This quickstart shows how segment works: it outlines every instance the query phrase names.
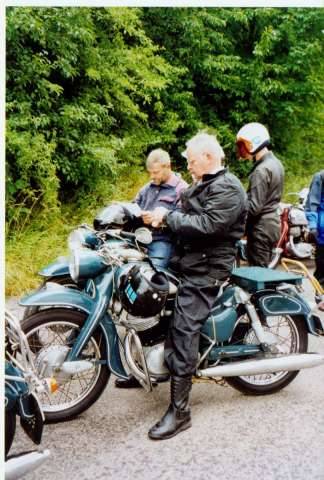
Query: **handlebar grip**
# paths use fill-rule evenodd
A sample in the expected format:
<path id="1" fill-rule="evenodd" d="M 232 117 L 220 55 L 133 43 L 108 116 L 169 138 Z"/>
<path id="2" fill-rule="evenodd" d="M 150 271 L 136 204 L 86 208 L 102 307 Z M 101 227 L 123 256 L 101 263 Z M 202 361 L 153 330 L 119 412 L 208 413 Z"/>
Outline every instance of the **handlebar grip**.
<path id="1" fill-rule="evenodd" d="M 136 238 L 136 235 L 134 233 L 122 231 L 120 232 L 120 236 L 125 238 L 134 239 Z"/>

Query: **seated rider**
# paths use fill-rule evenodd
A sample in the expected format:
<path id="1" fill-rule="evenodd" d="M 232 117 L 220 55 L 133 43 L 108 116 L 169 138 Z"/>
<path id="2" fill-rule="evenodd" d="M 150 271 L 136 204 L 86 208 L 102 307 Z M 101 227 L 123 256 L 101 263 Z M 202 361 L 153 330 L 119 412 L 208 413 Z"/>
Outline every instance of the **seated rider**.
<path id="1" fill-rule="evenodd" d="M 142 210 L 142 218 L 145 225 L 152 229 L 153 242 L 148 247 L 148 254 L 151 259 L 153 264 L 158 267 L 166 268 L 173 253 L 172 231 L 167 228 L 153 228 L 149 227 L 151 223 L 151 212 L 157 207 L 164 207 L 170 210 L 175 210 L 179 205 L 180 193 L 187 188 L 188 184 L 183 180 L 179 174 L 174 173 L 171 169 L 171 162 L 169 154 L 165 151 L 161 149 L 157 149 L 150 152 L 147 158 L 146 167 L 151 179 L 151 181 L 141 188 L 134 200 Z"/>

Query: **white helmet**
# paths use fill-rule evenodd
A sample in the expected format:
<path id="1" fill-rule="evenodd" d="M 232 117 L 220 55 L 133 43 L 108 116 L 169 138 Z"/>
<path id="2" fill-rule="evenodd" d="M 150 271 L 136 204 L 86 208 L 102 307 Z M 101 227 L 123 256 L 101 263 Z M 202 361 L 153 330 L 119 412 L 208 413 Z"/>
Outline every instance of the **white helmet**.
<path id="1" fill-rule="evenodd" d="M 270 136 L 268 130 L 260 123 L 253 122 L 245 125 L 241 128 L 237 134 L 236 143 L 239 147 L 242 143 L 249 154 L 254 155 L 262 149 L 270 144 Z"/>

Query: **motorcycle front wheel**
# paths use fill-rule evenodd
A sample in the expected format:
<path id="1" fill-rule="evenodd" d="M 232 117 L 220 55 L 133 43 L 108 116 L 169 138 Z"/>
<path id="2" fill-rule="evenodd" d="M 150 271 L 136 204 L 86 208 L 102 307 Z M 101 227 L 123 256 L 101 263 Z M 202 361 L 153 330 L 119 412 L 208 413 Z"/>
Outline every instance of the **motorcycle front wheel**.
<path id="1" fill-rule="evenodd" d="M 93 362 L 93 367 L 85 372 L 75 374 L 66 381 L 60 384 L 56 392 L 52 393 L 43 393 L 38 396 L 45 415 L 46 423 L 52 423 L 70 420 L 85 411 L 100 397 L 106 386 L 110 376 L 110 371 L 105 361 L 107 357 L 106 342 L 102 331 L 99 327 L 92 335 L 84 349 L 80 354 L 80 359 Z M 53 308 L 51 309 L 43 310 L 23 320 L 21 324 L 23 330 L 27 337 L 36 367 L 40 375 L 47 366 L 57 355 L 71 347 L 87 317 L 84 312 L 61 308 Z M 55 379 L 55 372 L 52 373 Z"/>
<path id="2" fill-rule="evenodd" d="M 284 315 L 278 315 L 276 316 L 266 317 L 263 325 L 265 330 L 277 336 L 277 346 L 281 354 L 306 353 L 308 346 L 308 338 L 304 317 Z M 265 395 L 274 393 L 289 385 L 300 371 L 281 371 L 281 372 L 235 377 L 227 377 L 226 380 L 229 385 L 243 393 L 249 395 Z M 241 343 L 248 344 L 252 344 L 256 343 L 256 338 L 254 332 L 247 323 L 240 323 L 234 334 L 231 344 Z"/>

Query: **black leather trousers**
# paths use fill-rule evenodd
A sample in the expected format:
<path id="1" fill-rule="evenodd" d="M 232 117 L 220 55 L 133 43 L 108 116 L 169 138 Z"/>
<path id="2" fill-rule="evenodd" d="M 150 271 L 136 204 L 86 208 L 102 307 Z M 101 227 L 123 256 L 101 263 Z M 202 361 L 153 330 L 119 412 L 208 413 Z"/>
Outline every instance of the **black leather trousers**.
<path id="1" fill-rule="evenodd" d="M 206 320 L 215 301 L 219 288 L 217 281 L 209 278 L 191 277 L 183 275 L 178 290 L 174 315 L 171 321 L 169 332 L 165 345 L 165 361 L 170 372 L 174 376 L 184 377 L 195 374 L 196 369 L 199 349 L 200 329 Z"/>

